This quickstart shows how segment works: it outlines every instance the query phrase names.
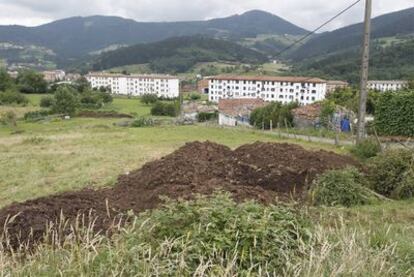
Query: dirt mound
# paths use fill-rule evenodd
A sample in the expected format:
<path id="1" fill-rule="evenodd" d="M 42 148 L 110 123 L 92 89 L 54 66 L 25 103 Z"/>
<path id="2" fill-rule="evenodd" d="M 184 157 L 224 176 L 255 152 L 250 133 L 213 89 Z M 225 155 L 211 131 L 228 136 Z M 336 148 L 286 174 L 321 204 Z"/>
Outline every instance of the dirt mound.
<path id="1" fill-rule="evenodd" d="M 92 216 L 97 217 L 94 227 L 96 231 L 107 230 L 110 226 L 115 215 L 132 210 L 138 212 L 159 206 L 162 201 L 159 196 L 165 196 L 175 199 L 190 199 L 196 194 L 208 195 L 219 189 L 231 192 L 235 200 L 240 201 L 248 199 L 254 199 L 263 203 L 269 203 L 274 202 L 276 198 L 284 199 L 293 197 L 299 199 L 303 196 L 303 192 L 316 176 L 327 170 L 342 168 L 349 165 L 358 165 L 352 158 L 325 151 L 314 152 L 305 150 L 299 146 L 287 144 L 257 143 L 242 146 L 233 151 L 228 147 L 209 142 L 194 142 L 187 144 L 173 153 L 159 160 L 148 163 L 141 168 L 128 174 L 120 176 L 115 187 L 101 190 L 85 190 L 32 200 L 19 204 L 14 204 L 0 211 L 0 224 L 3 225 L 9 215 L 18 215 L 8 226 L 8 230 L 11 235 L 12 244 L 17 245 L 19 241 L 26 241 L 33 230 L 31 239 L 35 241 L 40 240 L 45 231 L 46 223 L 58 220 L 62 212 L 68 219 L 73 221 L 79 214 L 88 213 Z"/>
<path id="2" fill-rule="evenodd" d="M 78 118 L 79 117 L 98 118 L 134 118 L 133 116 L 128 114 L 120 113 L 113 111 L 92 111 L 84 110 L 86 111 L 81 111 L 77 113 Z"/>

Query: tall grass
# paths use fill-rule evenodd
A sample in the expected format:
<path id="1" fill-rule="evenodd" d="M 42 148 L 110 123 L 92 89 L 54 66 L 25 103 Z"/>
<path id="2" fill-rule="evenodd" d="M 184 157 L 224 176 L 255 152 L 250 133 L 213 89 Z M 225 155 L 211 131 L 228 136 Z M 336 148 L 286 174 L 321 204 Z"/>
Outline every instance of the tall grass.
<path id="1" fill-rule="evenodd" d="M 28 255 L 23 250 L 15 252 L 5 249 L 0 249 L 0 271 L 3 276 L 197 276 L 409 276 L 414 274 L 410 260 L 412 252 L 398 251 L 398 242 L 394 240 L 390 226 L 370 228 L 350 224 L 339 214 L 322 214 L 317 220 L 312 211 L 294 209 L 289 207 L 277 206 L 266 207 L 252 202 L 237 205 L 225 195 L 219 195 L 212 198 L 203 198 L 188 202 L 172 202 L 160 209 L 139 215 L 129 226 L 114 225 L 118 233 L 110 238 L 92 232 L 93 223 L 83 228 L 81 217 L 68 235 L 64 235 L 57 232 L 47 235 L 55 237 L 52 241 L 60 243 L 38 245 L 33 253 Z M 310 219 L 314 217 L 312 225 Z"/>

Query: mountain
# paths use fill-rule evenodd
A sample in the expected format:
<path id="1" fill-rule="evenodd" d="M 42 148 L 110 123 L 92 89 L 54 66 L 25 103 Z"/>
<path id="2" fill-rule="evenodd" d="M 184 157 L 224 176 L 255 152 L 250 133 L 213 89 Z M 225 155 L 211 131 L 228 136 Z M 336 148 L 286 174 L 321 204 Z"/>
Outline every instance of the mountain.
<path id="1" fill-rule="evenodd" d="M 191 36 L 171 38 L 159 42 L 144 44 L 140 44 L 104 53 L 91 61 L 91 68 L 94 70 L 103 70 L 123 66 L 137 64 L 148 64 L 151 70 L 162 73 L 181 73 L 187 71 L 198 63 L 211 62 L 238 62 L 252 64 L 257 64 L 265 62 L 267 60 L 266 56 L 261 53 L 234 43 L 227 41 L 197 35 Z"/>
<path id="2" fill-rule="evenodd" d="M 363 23 L 348 26 L 331 32 L 327 32 L 315 37 L 307 42 L 306 44 L 295 51 L 289 56 L 295 61 L 299 61 L 308 58 L 324 55 L 331 54 L 338 51 L 343 51 L 352 48 L 358 47 L 362 44 L 363 28 Z M 371 38 L 375 40 L 376 39 L 388 37 L 394 37 L 400 35 L 414 34 L 414 8 L 408 9 L 380 16 L 372 20 L 372 27 Z"/>
<path id="3" fill-rule="evenodd" d="M 321 34 L 308 41 L 307 43 L 292 53 L 289 53 L 294 65 L 292 73 L 302 75 L 309 75 L 327 78 L 343 79 L 355 83 L 359 81 L 361 58 L 361 50 L 363 31 L 362 23 L 342 28 L 334 31 Z M 414 8 L 412 8 L 377 17 L 372 20 L 372 24 L 370 64 L 370 79 L 401 79 L 414 78 Z"/>
<path id="4" fill-rule="evenodd" d="M 60 20 L 36 27 L 10 26 L 0 26 L 0 42 L 7 42 L 19 46 L 35 46 L 48 48 L 62 59 L 69 59 L 78 58 L 97 51 L 116 45 L 130 45 L 160 41 L 167 38 L 199 34 L 211 36 L 217 38 L 236 39 L 250 37 L 255 37 L 260 34 L 284 35 L 282 34 L 299 35 L 306 33 L 307 31 L 286 21 L 275 15 L 263 11 L 254 10 L 245 13 L 224 18 L 204 21 L 146 23 L 118 17 L 102 16 L 76 17 Z"/>
<path id="5" fill-rule="evenodd" d="M 386 80 L 399 79 L 414 79 L 414 37 L 402 37 L 401 40 L 396 40 L 390 41 L 387 39 L 380 39 L 374 40 L 371 47 L 369 75 L 370 79 L 382 79 Z M 301 62 L 296 62 L 293 68 L 293 74 L 302 75 L 316 76 L 329 79 L 341 79 L 346 80 L 352 83 L 358 83 L 360 79 L 361 61 L 361 54 L 359 50 L 352 49 L 317 58 L 308 59 Z"/>

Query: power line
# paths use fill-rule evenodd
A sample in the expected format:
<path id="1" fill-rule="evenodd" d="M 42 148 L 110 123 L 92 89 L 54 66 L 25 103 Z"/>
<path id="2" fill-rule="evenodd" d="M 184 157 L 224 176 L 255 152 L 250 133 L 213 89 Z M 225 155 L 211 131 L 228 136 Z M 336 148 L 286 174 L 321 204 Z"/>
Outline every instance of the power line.
<path id="1" fill-rule="evenodd" d="M 276 56 L 279 56 L 296 45 L 312 35 L 342 15 L 362 1 L 363 0 L 357 0 L 357 1 L 353 3 L 341 11 L 333 17 L 306 35 L 301 38 L 297 40 L 293 43 L 279 52 Z"/>

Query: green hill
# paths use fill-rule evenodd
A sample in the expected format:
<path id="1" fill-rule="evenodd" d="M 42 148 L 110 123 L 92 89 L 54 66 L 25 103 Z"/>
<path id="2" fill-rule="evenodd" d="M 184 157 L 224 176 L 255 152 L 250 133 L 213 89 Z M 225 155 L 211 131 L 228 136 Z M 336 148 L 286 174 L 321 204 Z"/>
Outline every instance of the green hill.
<path id="1" fill-rule="evenodd" d="M 119 45 L 134 45 L 140 43 L 149 43 L 164 40 L 168 38 L 183 36 L 202 35 L 233 40 L 237 40 L 249 37 L 255 37 L 261 34 L 284 35 L 282 34 L 299 35 L 305 34 L 307 31 L 275 15 L 266 12 L 254 10 L 238 15 L 222 18 L 203 21 L 175 22 L 138 22 L 133 20 L 116 17 L 104 16 L 76 17 L 59 20 L 51 23 L 35 27 L 13 26 L 0 26 L 0 42 L 7 42 L 19 45 L 34 45 L 48 48 L 55 52 L 64 62 L 74 58 L 79 58 L 100 50 Z"/>
<path id="2" fill-rule="evenodd" d="M 331 32 L 327 32 L 315 37 L 307 42 L 307 43 L 292 53 L 290 56 L 294 61 L 301 61 L 305 59 L 312 58 L 346 50 L 354 47 L 358 47 L 362 44 L 363 28 L 362 23 L 348 26 Z M 373 40 L 388 37 L 392 37 L 410 34 L 414 34 L 414 8 L 411 8 L 377 17 L 372 20 L 372 32 L 371 36 Z"/>
<path id="3" fill-rule="evenodd" d="M 155 72 L 166 73 L 179 73 L 186 72 L 195 65 L 199 63 L 220 61 L 231 62 L 237 62 L 251 64 L 260 64 L 267 60 L 266 56 L 261 53 L 234 43 L 227 41 L 200 36 L 192 36 L 188 37 L 182 37 L 172 38 L 159 42 L 147 44 L 139 44 L 134 46 L 122 48 L 117 50 L 105 53 L 99 56 L 92 61 L 91 66 L 92 70 L 103 70 L 123 66 L 137 64 L 147 64 L 150 69 Z"/>
<path id="4" fill-rule="evenodd" d="M 414 38 L 399 39 L 395 38 L 385 38 L 376 40 L 372 43 L 370 59 L 370 79 L 414 79 Z M 360 77 L 361 54 L 359 48 L 352 48 L 348 50 L 340 52 L 336 52 L 332 54 L 311 59 L 301 63 L 297 63 L 294 67 L 293 72 L 297 74 L 304 75 L 320 76 L 324 78 L 343 79 L 355 83 L 359 81 Z"/>

